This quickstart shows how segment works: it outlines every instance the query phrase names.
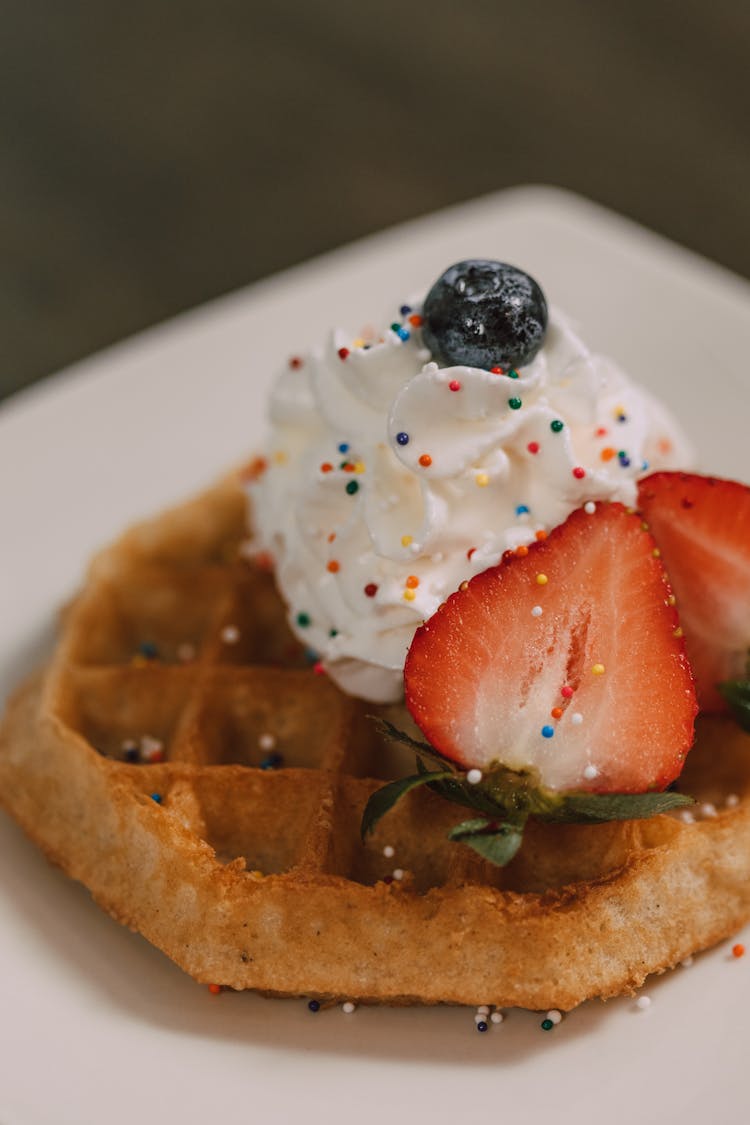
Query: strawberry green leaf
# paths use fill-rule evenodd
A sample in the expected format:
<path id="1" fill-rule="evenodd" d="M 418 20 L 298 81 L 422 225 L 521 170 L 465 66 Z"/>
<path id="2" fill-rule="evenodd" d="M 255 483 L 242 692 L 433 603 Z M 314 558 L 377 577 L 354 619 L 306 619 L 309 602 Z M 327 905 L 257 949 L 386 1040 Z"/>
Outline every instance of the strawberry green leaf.
<path id="1" fill-rule="evenodd" d="M 693 804 L 694 798 L 675 792 L 642 793 L 638 794 L 601 794 L 577 793 L 565 795 L 561 805 L 557 811 L 541 818 L 555 822 L 600 823 L 617 820 L 638 819 L 648 818 L 667 811 Z"/>
<path id="2" fill-rule="evenodd" d="M 407 733 L 399 730 L 396 726 L 389 721 L 378 716 L 370 716 L 379 734 L 386 740 L 401 743 L 415 751 L 418 756 L 425 757 L 429 760 L 452 772 L 456 772 L 455 764 L 440 754 L 428 743 L 415 739 Z"/>
<path id="3" fill-rule="evenodd" d="M 426 771 L 390 782 L 372 794 L 369 799 L 363 813 L 360 831 L 363 841 L 367 834 L 371 833 L 380 819 L 408 792 L 422 785 L 428 784 L 432 781 L 448 776 L 447 771 Z"/>
<path id="4" fill-rule="evenodd" d="M 719 691 L 727 702 L 733 716 L 742 729 L 750 732 L 750 680 L 730 681 L 721 683 L 717 685 Z"/>
<path id="5" fill-rule="evenodd" d="M 480 854 L 484 858 L 499 866 L 504 866 L 511 860 L 518 850 L 522 841 L 525 818 L 499 823 L 482 818 L 467 820 L 453 827 L 448 834 L 449 839 L 464 843 Z"/>

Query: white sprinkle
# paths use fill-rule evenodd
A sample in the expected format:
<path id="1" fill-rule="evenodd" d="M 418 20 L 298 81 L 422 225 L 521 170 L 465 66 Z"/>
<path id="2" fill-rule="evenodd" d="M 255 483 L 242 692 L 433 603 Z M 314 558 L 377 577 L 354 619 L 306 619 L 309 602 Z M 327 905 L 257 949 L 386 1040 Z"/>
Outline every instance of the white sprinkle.
<path id="1" fill-rule="evenodd" d="M 695 817 L 692 811 L 688 809 L 683 809 L 680 814 L 680 818 L 683 823 L 690 825 L 695 823 Z"/>
<path id="2" fill-rule="evenodd" d="M 397 881 L 401 881 L 404 876 L 404 870 L 400 868 L 393 869 L 392 875 L 393 879 Z"/>
<path id="3" fill-rule="evenodd" d="M 352 1002 L 348 1001 L 342 1004 L 342 1011 L 347 1014 L 350 1014 L 354 1012 L 357 1006 Z"/>
<path id="4" fill-rule="evenodd" d="M 418 556 L 421 552 L 421 546 L 416 543 L 412 543 L 409 548 L 411 552 L 414 556 Z"/>
<path id="5" fill-rule="evenodd" d="M 562 1021 L 562 1013 L 558 1010 L 554 1009 L 547 1012 L 546 1018 L 556 1025 Z"/>
<path id="6" fill-rule="evenodd" d="M 474 1016 L 474 1021 L 477 1025 L 480 1022 L 486 1022 L 486 1014 L 478 1012 Z"/>
<path id="7" fill-rule="evenodd" d="M 466 775 L 466 779 L 469 784 L 475 785 L 482 781 L 482 771 L 478 769 L 474 768 L 468 771 Z"/>
<path id="8" fill-rule="evenodd" d="M 163 742 L 160 740 L 149 735 L 144 735 L 140 741 L 140 751 L 142 756 L 147 760 L 151 760 L 162 753 L 163 749 Z"/>
<path id="9" fill-rule="evenodd" d="M 579 712 L 575 712 L 571 714 L 571 723 L 574 725 L 580 725 L 583 721 L 583 715 Z"/>
<path id="10" fill-rule="evenodd" d="M 715 818 L 717 815 L 717 811 L 715 805 L 710 802 L 705 802 L 700 807 L 700 812 L 703 817 L 708 818 Z"/>
<path id="11" fill-rule="evenodd" d="M 689 956 L 680 962 L 682 967 L 687 968 L 691 967 L 693 964 L 693 956 Z"/>
<path id="12" fill-rule="evenodd" d="M 536 618 L 541 616 L 543 612 L 542 607 L 536 604 L 531 611 L 531 615 Z"/>
<path id="13" fill-rule="evenodd" d="M 258 745 L 261 750 L 266 751 L 270 751 L 274 749 L 277 741 L 275 736 L 270 733 L 262 733 L 258 739 Z"/>
<path id="14" fill-rule="evenodd" d="M 499 1024 L 503 1022 L 504 1018 L 504 1014 L 500 1011 L 496 1011 L 491 1014 L 490 1019 L 493 1024 Z"/>
<path id="15" fill-rule="evenodd" d="M 737 794 L 731 793 L 726 798 L 725 804 L 727 808 L 734 808 L 738 806 L 740 802 L 740 798 Z"/>
<path id="16" fill-rule="evenodd" d="M 383 849 L 383 855 L 387 858 L 392 858 L 395 853 L 395 848 L 390 845 L 386 845 Z"/>
<path id="17" fill-rule="evenodd" d="M 587 501 L 584 506 L 584 510 L 588 515 L 594 514 L 596 510 L 596 504 L 592 501 Z"/>
<path id="18" fill-rule="evenodd" d="M 479 1005 L 476 1010 L 478 1015 L 484 1016 L 489 1014 L 491 1008 L 487 1005 Z"/>
<path id="19" fill-rule="evenodd" d="M 235 625 L 230 625 L 223 628 L 221 632 L 221 639 L 226 644 L 234 644 L 239 640 L 240 634 L 239 630 Z"/>
<path id="20" fill-rule="evenodd" d="M 644 995 L 639 997 L 636 1001 L 636 1007 L 640 1010 L 644 1010 L 648 1009 L 651 1005 L 651 1000 L 649 996 Z"/>
<path id="21" fill-rule="evenodd" d="M 583 773 L 584 779 L 591 780 L 597 777 L 599 772 L 596 766 L 590 764 L 585 767 Z"/>
<path id="22" fill-rule="evenodd" d="M 193 660 L 196 654 L 195 646 L 189 643 L 182 643 L 177 649 L 177 656 L 179 661 L 183 663 L 187 663 Z"/>
<path id="23" fill-rule="evenodd" d="M 444 558 L 444 554 L 441 552 L 436 552 L 431 558 L 432 562 L 437 564 L 442 562 Z"/>

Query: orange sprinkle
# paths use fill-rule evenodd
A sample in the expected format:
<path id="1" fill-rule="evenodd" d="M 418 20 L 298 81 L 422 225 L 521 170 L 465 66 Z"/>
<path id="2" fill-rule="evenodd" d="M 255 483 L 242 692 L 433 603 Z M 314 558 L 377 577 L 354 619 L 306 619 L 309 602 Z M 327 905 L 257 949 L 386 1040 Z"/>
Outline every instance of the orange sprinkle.
<path id="1" fill-rule="evenodd" d="M 518 557 L 525 557 L 528 553 L 528 547 L 525 545 L 521 545 L 516 548 L 514 553 Z"/>
<path id="2" fill-rule="evenodd" d="M 272 570 L 274 565 L 273 558 L 269 552 L 261 551 L 255 556 L 255 562 L 258 568 L 265 571 L 269 571 Z"/>
<path id="3" fill-rule="evenodd" d="M 325 462 L 320 465 L 320 471 L 324 473 L 332 472 L 333 466 L 330 462 Z"/>
<path id="4" fill-rule="evenodd" d="M 347 472 L 355 472 L 355 464 L 347 462 L 342 465 L 343 470 Z"/>
<path id="5" fill-rule="evenodd" d="M 601 450 L 600 455 L 601 460 L 607 462 L 613 459 L 616 455 L 616 450 L 612 447 L 608 446 Z"/>
<path id="6" fill-rule="evenodd" d="M 336 534 L 335 532 L 331 532 L 328 536 L 328 541 L 329 543 L 333 542 L 336 538 Z"/>
<path id="7" fill-rule="evenodd" d="M 419 464 L 423 467 L 429 467 L 432 463 L 432 457 L 428 454 L 422 454 L 419 458 Z"/>
<path id="8" fill-rule="evenodd" d="M 419 586 L 419 577 L 412 575 L 407 577 L 405 584 L 408 588 L 413 589 Z"/>
<path id="9" fill-rule="evenodd" d="M 559 707 L 554 707 L 551 711 L 551 717 L 555 719 L 561 718 L 563 714 L 563 709 Z"/>
<path id="10" fill-rule="evenodd" d="M 423 317 L 418 314 L 413 314 L 408 317 L 408 321 L 412 326 L 418 327 L 423 324 Z"/>
<path id="11" fill-rule="evenodd" d="M 332 573 L 337 573 L 340 569 L 340 563 L 336 560 L 330 560 L 327 564 L 327 570 Z"/>
<path id="12" fill-rule="evenodd" d="M 663 438 L 659 440 L 658 445 L 659 452 L 662 454 L 667 454 L 671 452 L 673 448 L 673 444 L 671 440 L 667 438 Z"/>
<path id="13" fill-rule="evenodd" d="M 212 983 L 208 985 L 208 989 L 211 994 L 216 995 L 220 994 L 222 990 L 221 985 Z"/>
<path id="14" fill-rule="evenodd" d="M 240 470 L 240 478 L 243 482 L 247 482 L 256 480 L 268 469 L 268 463 L 266 458 L 260 456 L 253 459 Z"/>
<path id="15" fill-rule="evenodd" d="M 734 957 L 739 958 L 745 955 L 745 946 L 740 943 L 736 943 L 732 948 L 732 953 Z"/>
<path id="16" fill-rule="evenodd" d="M 544 529 L 540 529 L 535 532 L 535 537 L 537 541 L 544 541 L 547 537 L 547 533 Z"/>

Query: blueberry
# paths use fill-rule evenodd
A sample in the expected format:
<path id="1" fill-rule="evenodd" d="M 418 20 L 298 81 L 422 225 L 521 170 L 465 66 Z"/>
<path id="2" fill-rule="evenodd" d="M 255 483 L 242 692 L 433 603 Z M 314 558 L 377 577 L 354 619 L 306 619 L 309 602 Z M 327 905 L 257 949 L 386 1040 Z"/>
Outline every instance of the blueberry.
<path id="1" fill-rule="evenodd" d="M 547 306 L 543 292 L 534 279 L 516 267 L 491 260 L 468 260 L 457 263 L 446 270 L 429 291 L 423 306 L 423 339 L 433 356 L 445 365 L 464 365 L 488 370 L 496 366 L 507 369 L 529 364 L 542 345 L 547 325 Z"/>

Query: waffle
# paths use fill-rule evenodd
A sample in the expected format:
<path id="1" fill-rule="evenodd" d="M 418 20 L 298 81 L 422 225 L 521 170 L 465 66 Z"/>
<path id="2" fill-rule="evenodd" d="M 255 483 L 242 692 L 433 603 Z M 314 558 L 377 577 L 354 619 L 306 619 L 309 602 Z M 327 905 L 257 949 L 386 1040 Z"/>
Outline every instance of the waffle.
<path id="1" fill-rule="evenodd" d="M 115 919 L 140 932 L 198 981 L 273 994 L 390 1003 L 456 1003 L 570 1009 L 587 998 L 631 992 L 656 973 L 731 934 L 750 916 L 750 739 L 725 720 L 704 722 L 685 771 L 683 788 L 720 810 L 689 824 L 674 816 L 593 826 L 531 824 L 518 857 L 505 869 L 494 868 L 468 848 L 445 839 L 462 812 L 424 789 L 414 792 L 387 815 L 364 845 L 358 835 L 363 806 L 383 780 L 413 772 L 413 758 L 378 740 L 370 706 L 345 696 L 308 664 L 288 630 L 270 575 L 242 557 L 247 515 L 240 479 L 232 476 L 195 500 L 136 527 L 93 561 L 83 591 L 63 614 L 60 639 L 49 667 L 14 695 L 0 731 L 0 794 L 2 802 L 49 858 L 82 883 Z"/>

